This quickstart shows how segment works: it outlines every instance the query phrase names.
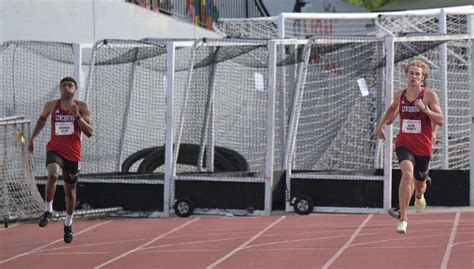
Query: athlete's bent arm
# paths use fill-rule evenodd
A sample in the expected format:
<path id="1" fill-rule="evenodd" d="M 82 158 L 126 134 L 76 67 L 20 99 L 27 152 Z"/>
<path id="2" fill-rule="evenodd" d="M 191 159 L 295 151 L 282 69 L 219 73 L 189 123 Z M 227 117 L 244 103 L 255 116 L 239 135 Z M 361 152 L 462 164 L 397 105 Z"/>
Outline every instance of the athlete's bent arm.
<path id="1" fill-rule="evenodd" d="M 79 102 L 77 109 L 75 105 L 73 105 L 73 110 L 72 108 L 75 117 L 76 117 L 78 125 L 81 130 L 86 136 L 91 137 L 93 133 L 93 130 L 91 122 L 92 122 L 91 117 L 91 112 L 89 107 L 87 103 L 83 102 Z"/>
<path id="2" fill-rule="evenodd" d="M 28 150 L 33 153 L 34 149 L 34 140 L 39 134 L 44 127 L 48 118 L 51 113 L 52 109 L 54 106 L 54 102 L 55 101 L 51 102 L 52 101 L 48 102 L 44 105 L 43 110 L 40 116 L 37 121 L 36 125 L 34 129 L 28 146 Z"/>
<path id="3" fill-rule="evenodd" d="M 439 104 L 439 100 L 438 96 L 435 92 L 429 91 L 428 98 L 428 108 L 425 112 L 432 122 L 438 126 L 443 126 L 444 122 L 444 118 L 443 113 L 441 110 L 441 105 Z"/>
<path id="4" fill-rule="evenodd" d="M 393 101 L 391 104 L 388 108 L 384 116 L 378 126 L 376 131 L 377 133 L 377 137 L 385 140 L 386 138 L 384 130 L 384 126 L 392 124 L 398 114 L 399 106 L 401 91 L 400 91 L 396 93 L 395 92 Z"/>
<path id="5" fill-rule="evenodd" d="M 426 95 L 427 98 L 418 102 L 418 105 L 422 111 L 424 111 L 427 116 L 429 117 L 433 124 L 434 124 L 441 127 L 444 123 L 444 117 L 441 108 L 440 104 L 439 99 L 436 93 L 431 91 L 428 91 Z M 426 106 L 425 104 L 423 101 L 426 101 Z"/>

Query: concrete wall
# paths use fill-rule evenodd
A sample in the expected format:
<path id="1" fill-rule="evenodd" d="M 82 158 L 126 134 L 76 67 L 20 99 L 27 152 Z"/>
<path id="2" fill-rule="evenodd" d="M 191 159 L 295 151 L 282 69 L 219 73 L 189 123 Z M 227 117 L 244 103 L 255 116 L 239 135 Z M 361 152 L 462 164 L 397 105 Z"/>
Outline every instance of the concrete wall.
<path id="1" fill-rule="evenodd" d="M 32 40 L 85 43 L 92 43 L 101 39 L 139 39 L 147 37 L 160 38 L 183 38 L 220 37 L 215 33 L 207 30 L 173 18 L 166 15 L 157 13 L 126 2 L 122 0 L 0 0 L 0 42 L 11 40 Z"/>

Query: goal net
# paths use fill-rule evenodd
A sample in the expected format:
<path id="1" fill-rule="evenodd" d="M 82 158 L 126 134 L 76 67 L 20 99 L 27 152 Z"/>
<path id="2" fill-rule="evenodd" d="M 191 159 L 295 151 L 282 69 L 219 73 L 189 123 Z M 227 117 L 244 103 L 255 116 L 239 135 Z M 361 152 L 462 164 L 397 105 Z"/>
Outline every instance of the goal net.
<path id="1" fill-rule="evenodd" d="M 27 150 L 27 137 L 30 130 L 30 122 L 22 117 L 8 117 L 6 118 L 0 118 L 0 205 L 0 217 L 12 219 L 24 219 L 35 218 L 39 216 L 43 210 L 43 204 L 42 199 L 38 191 L 33 174 L 31 154 Z"/>
<path id="2" fill-rule="evenodd" d="M 157 43 L 153 44 L 141 41 L 123 40 L 104 40 L 98 42 L 94 45 L 92 67 L 88 76 L 86 99 L 89 103 L 93 114 L 94 136 L 83 140 L 83 151 L 85 152 L 83 162 L 89 173 L 108 173 L 121 171 L 121 165 L 129 156 L 141 150 L 163 146 L 164 142 L 165 99 L 166 63 L 166 43 Z M 137 171 L 138 162 L 128 171 Z"/>
<path id="3" fill-rule="evenodd" d="M 265 163 L 265 127 L 267 94 L 265 90 L 265 83 L 267 75 L 267 50 L 265 42 L 250 42 L 232 45 L 228 42 L 214 40 L 187 49 L 190 54 L 186 54 L 186 50 L 179 50 L 176 59 L 178 65 L 182 63 L 189 64 L 189 59 L 194 58 L 190 66 L 175 73 L 177 77 L 184 76 L 183 96 L 178 96 L 177 101 L 182 104 L 178 118 L 180 125 L 177 134 L 177 143 L 207 145 L 211 147 L 222 146 L 240 153 L 247 160 L 250 172 L 263 172 Z"/>
<path id="4" fill-rule="evenodd" d="M 302 73 L 299 77 L 298 86 L 295 91 L 291 121 L 286 163 L 289 170 L 307 170 L 348 171 L 374 169 L 375 165 L 376 139 L 374 130 L 377 122 L 377 116 L 383 108 L 381 101 L 383 101 L 383 76 L 377 66 L 383 59 L 383 43 L 381 39 L 355 38 L 342 39 L 332 38 L 309 41 L 311 45 L 307 45 L 302 52 L 305 61 L 304 66 L 300 69 Z"/>
<path id="5" fill-rule="evenodd" d="M 268 53 L 265 41 L 211 40 L 200 41 L 178 44 L 175 51 L 174 86 L 173 90 L 175 118 L 172 128 L 176 128 L 174 140 L 175 150 L 173 158 L 173 169 L 177 166 L 181 152 L 191 145 L 196 145 L 197 153 L 197 165 L 190 172 L 221 172 L 216 174 L 187 175 L 176 172 L 172 179 L 171 196 L 170 202 L 174 200 L 176 180 L 189 180 L 231 182 L 245 182 L 264 183 L 267 130 L 266 126 L 267 96 L 266 86 L 268 69 Z M 226 205 L 224 210 L 243 209 Z M 224 172 L 243 172 L 239 173 L 222 173 Z M 261 206 L 255 210 L 264 210 Z"/>

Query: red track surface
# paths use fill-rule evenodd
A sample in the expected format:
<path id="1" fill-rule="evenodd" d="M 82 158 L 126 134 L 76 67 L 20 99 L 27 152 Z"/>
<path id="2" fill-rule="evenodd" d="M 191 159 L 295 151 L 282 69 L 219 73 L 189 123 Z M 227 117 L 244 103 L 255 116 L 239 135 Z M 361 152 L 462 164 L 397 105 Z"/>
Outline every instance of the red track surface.
<path id="1" fill-rule="evenodd" d="M 301 268 L 456 268 L 474 268 L 474 212 L 453 212 L 449 213 L 426 213 L 410 215 L 407 235 L 396 234 L 396 220 L 384 214 L 367 215 L 315 214 L 304 216 L 293 215 L 264 217 L 243 217 L 195 216 L 188 218 L 145 219 L 115 219 L 90 221 L 76 220 L 73 226 L 75 237 L 73 243 L 66 245 L 62 239 L 62 222 L 53 222 L 46 228 L 40 228 L 35 224 L 13 224 L 7 229 L 0 229 L 0 268 L 70 269 L 77 268 Z"/>

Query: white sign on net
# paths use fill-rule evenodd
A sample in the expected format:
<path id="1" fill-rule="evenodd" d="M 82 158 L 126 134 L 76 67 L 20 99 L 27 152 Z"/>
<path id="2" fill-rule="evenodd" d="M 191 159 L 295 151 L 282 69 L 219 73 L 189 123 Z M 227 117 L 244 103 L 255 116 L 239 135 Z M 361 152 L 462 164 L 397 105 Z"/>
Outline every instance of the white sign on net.
<path id="1" fill-rule="evenodd" d="M 362 95 L 363 96 L 367 96 L 369 93 L 367 83 L 365 79 L 363 78 L 358 79 L 357 81 L 360 91 Z"/>
<path id="2" fill-rule="evenodd" d="M 255 72 L 254 75 L 255 83 L 255 87 L 256 91 L 264 92 L 264 78 L 262 74 L 257 72 Z"/>

